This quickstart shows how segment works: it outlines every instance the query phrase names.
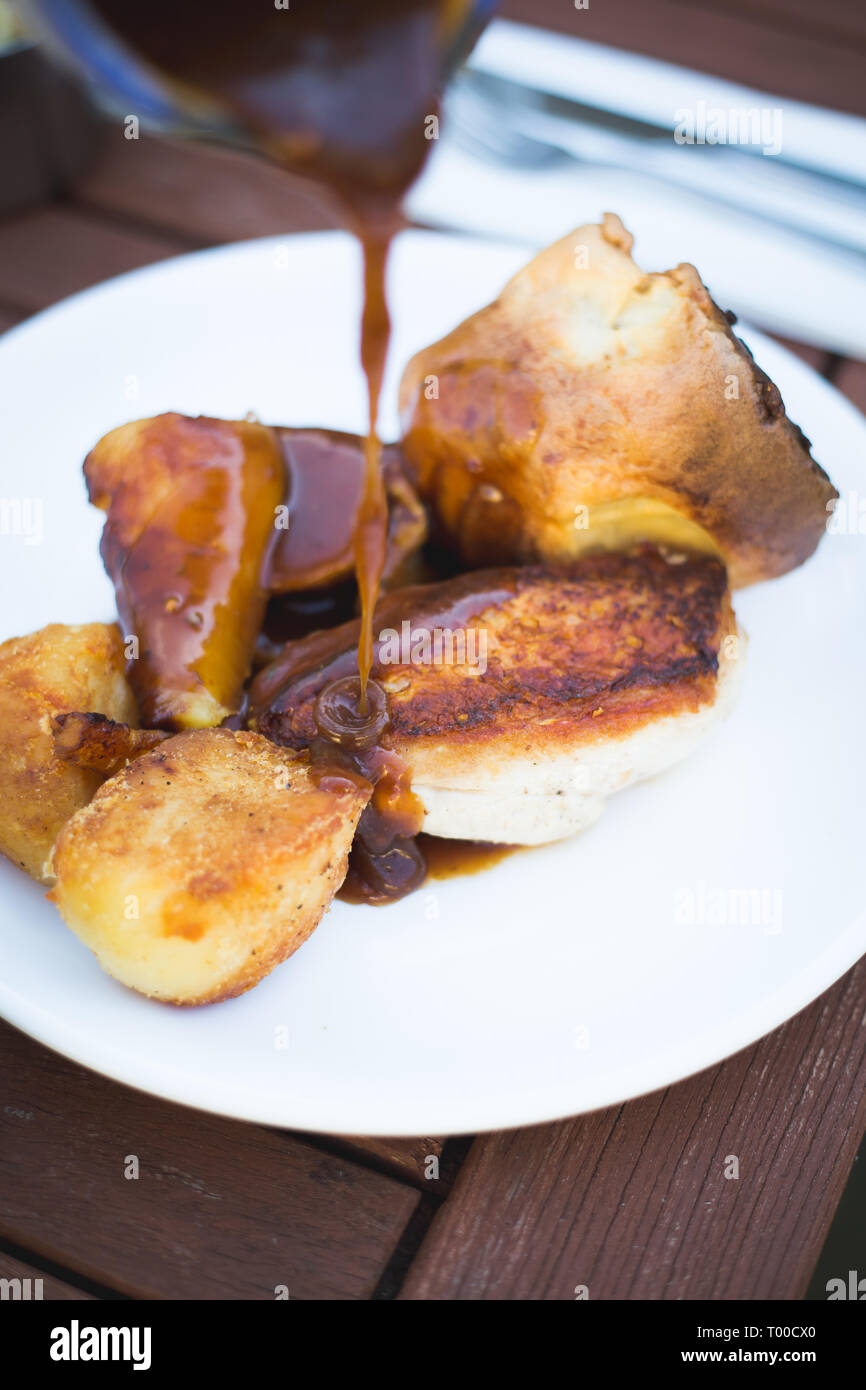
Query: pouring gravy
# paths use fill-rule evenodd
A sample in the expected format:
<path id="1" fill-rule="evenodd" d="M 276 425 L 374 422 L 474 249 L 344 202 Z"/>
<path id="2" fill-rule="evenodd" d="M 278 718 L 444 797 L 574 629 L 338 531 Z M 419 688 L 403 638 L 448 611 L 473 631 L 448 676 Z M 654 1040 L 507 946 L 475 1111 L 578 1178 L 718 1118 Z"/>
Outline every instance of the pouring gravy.
<path id="1" fill-rule="evenodd" d="M 423 808 L 412 792 L 404 764 L 380 742 L 388 724 L 387 696 L 370 678 L 374 648 L 373 620 L 387 553 L 388 509 L 376 423 L 390 332 L 385 282 L 389 246 L 402 223 L 400 208 L 404 192 L 418 172 L 429 149 L 430 121 L 437 115 L 442 72 L 455 57 L 455 39 L 470 47 L 489 7 L 456 0 L 352 0 L 294 0 L 286 7 L 213 3 L 178 7 L 177 0 L 150 0 L 146 8 L 120 0 L 92 0 L 97 14 L 168 83 L 176 103 L 200 124 L 211 118 L 216 128 L 230 124 L 254 136 L 257 146 L 291 171 L 314 177 L 337 206 L 341 221 L 359 237 L 363 253 L 364 287 L 360 356 L 367 383 L 368 413 L 362 493 L 354 525 L 353 551 L 361 611 L 356 674 L 335 681 L 322 691 L 316 706 L 317 735 L 309 754 L 321 777 L 364 777 L 375 789 L 358 828 L 346 891 L 364 901 L 387 901 L 413 889 L 425 876 L 425 860 L 414 839 L 423 822 Z"/>

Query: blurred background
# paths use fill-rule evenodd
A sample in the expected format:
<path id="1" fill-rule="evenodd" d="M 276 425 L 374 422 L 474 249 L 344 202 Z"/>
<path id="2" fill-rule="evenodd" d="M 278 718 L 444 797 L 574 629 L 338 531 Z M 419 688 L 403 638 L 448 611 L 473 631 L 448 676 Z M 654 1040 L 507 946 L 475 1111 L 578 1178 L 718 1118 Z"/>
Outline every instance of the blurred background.
<path id="1" fill-rule="evenodd" d="M 720 304 L 784 340 L 862 407 L 866 406 L 866 94 L 866 13 L 856 0 L 760 0 L 506 0 L 448 93 L 435 152 L 408 199 L 407 214 L 417 224 L 475 232 L 538 247 L 608 209 L 617 211 L 636 236 L 636 259 L 652 270 L 693 259 Z M 130 126 L 128 111 L 105 111 L 30 40 L 4 0 L 0 0 L 0 328 L 88 285 L 160 258 L 215 243 L 331 226 L 333 218 L 315 188 L 247 155 Z"/>

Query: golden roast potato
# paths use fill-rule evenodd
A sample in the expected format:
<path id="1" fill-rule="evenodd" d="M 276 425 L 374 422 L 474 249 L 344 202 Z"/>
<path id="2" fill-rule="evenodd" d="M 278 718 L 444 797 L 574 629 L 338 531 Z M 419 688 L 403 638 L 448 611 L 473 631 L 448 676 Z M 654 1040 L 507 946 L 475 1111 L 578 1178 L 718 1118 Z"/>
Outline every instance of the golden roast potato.
<path id="1" fill-rule="evenodd" d="M 103 562 L 115 585 L 118 611 L 125 635 L 136 638 L 139 649 L 128 670 L 145 725 L 172 729 L 215 725 L 237 710 L 265 610 L 264 561 L 275 534 L 276 509 L 284 502 L 284 469 L 279 444 L 273 431 L 252 421 L 234 422 L 170 413 L 116 427 L 98 442 L 85 461 L 84 470 L 91 501 L 107 513 L 101 545 Z"/>
<path id="2" fill-rule="evenodd" d="M 0 851 L 38 880 L 47 878 L 45 864 L 57 835 L 67 820 L 89 801 L 103 780 L 101 771 L 76 765 L 60 756 L 55 747 L 53 718 L 72 711 L 93 711 L 134 727 L 138 722 L 135 701 L 124 674 L 125 660 L 120 634 L 114 625 L 94 623 L 78 626 L 51 624 L 28 636 L 10 639 L 0 645 Z"/>
<path id="3" fill-rule="evenodd" d="M 368 783 L 348 777 L 316 778 L 304 756 L 278 747 L 256 733 L 209 729 L 180 733 L 139 757 L 101 787 L 92 802 L 71 819 L 58 838 L 53 857 L 56 884 L 51 895 L 63 917 L 111 975 L 133 989 L 162 1000 L 183 1004 L 212 1002 L 245 992 L 297 949 L 312 932 L 345 876 L 354 829 L 372 790 Z"/>

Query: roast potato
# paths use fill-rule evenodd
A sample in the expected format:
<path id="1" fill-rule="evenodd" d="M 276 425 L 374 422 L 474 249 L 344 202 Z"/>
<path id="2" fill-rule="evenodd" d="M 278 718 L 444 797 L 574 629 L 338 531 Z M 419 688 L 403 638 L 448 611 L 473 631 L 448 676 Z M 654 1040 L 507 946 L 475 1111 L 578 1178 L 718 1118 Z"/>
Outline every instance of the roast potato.
<path id="1" fill-rule="evenodd" d="M 115 625 L 95 623 L 78 626 L 51 624 L 32 634 L 8 640 L 0 646 L 0 850 L 35 879 L 47 879 L 46 862 L 57 835 L 67 820 L 90 800 L 104 778 L 97 769 L 78 766 L 60 757 L 55 749 L 53 718 L 71 711 L 94 711 L 134 727 L 138 722 L 136 704 L 124 673 L 125 661 L 121 637 Z"/>
<path id="2" fill-rule="evenodd" d="M 296 950 L 312 932 L 344 878 L 355 826 L 373 788 L 349 776 L 316 781 L 305 756 L 275 746 L 256 733 L 209 729 L 180 733 L 138 758 L 107 782 L 61 832 L 52 858 L 57 883 L 51 895 L 68 924 L 97 957 L 104 969 L 125 985 L 157 999 L 183 1004 L 214 1002 L 245 992 Z"/>
<path id="3" fill-rule="evenodd" d="M 261 575 L 284 493 L 283 460 L 274 431 L 252 421 L 234 422 L 169 413 L 117 427 L 98 442 L 83 465 L 92 503 L 108 512 L 100 548 L 105 566 L 115 585 L 118 611 L 125 633 L 138 639 L 137 656 L 130 663 L 129 674 L 146 726 L 173 729 L 215 725 L 237 710 L 267 601 Z"/>

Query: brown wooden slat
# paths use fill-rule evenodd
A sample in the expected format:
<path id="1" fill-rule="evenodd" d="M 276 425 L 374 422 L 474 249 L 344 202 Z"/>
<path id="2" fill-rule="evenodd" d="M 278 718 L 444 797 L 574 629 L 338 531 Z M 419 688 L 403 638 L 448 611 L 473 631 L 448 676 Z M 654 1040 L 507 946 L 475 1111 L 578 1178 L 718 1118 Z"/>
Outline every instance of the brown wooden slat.
<path id="1" fill-rule="evenodd" d="M 0 306 L 0 334 L 4 333 L 10 328 L 16 325 L 25 316 L 10 307 Z"/>
<path id="2" fill-rule="evenodd" d="M 194 1112 L 127 1089 L 77 1067 L 5 1025 L 0 1025 L 3 1085 L 0 1094 L 0 1233 L 7 1241 L 100 1284 L 140 1298 L 271 1300 L 278 1285 L 286 1285 L 292 1299 L 369 1299 L 421 1197 L 414 1189 L 385 1175 L 314 1148 L 289 1135 Z M 138 1155 L 140 1177 L 124 1178 L 126 1156 Z"/>
<path id="3" fill-rule="evenodd" d="M 35 311 L 89 286 L 124 272 L 176 254 L 187 246 L 167 237 L 115 226 L 97 217 L 55 205 L 0 220 L 0 302 L 26 313 Z"/>
<path id="4" fill-rule="evenodd" d="M 341 1153 L 393 1175 L 429 1194 L 441 1195 L 448 1190 L 453 1175 L 449 1166 L 443 1159 L 444 1140 L 425 1137 L 406 1139 L 395 1139 L 359 1136 L 336 1136 L 330 1137 L 310 1136 L 310 1142 L 320 1145 L 336 1153 Z M 439 1177 L 427 1177 L 426 1172 L 436 1170 L 430 1159 L 438 1160 Z"/>
<path id="5" fill-rule="evenodd" d="M 322 201 L 322 196 L 309 183 L 292 177 L 263 160 L 204 144 L 187 143 L 148 135 L 137 141 L 126 141 L 111 128 L 99 158 L 73 191 L 75 202 L 131 218 L 142 224 L 210 242 L 222 242 L 336 226 L 336 219 Z"/>
<path id="6" fill-rule="evenodd" d="M 862 413 L 866 414 L 866 362 L 859 361 L 852 359 L 845 359 L 833 373 L 833 384 L 855 404 Z"/>
<path id="7" fill-rule="evenodd" d="M 42 1280 L 42 1301 L 94 1301 L 92 1295 L 45 1273 L 36 1267 L 22 1262 L 0 1251 L 0 1280 L 30 1280 L 30 1298 L 36 1300 L 38 1286 L 35 1281 Z M 22 1295 L 26 1292 L 27 1285 L 22 1283 L 21 1289 Z"/>
<path id="8" fill-rule="evenodd" d="M 819 25 L 806 32 L 795 22 L 784 26 L 768 22 L 750 6 L 741 13 L 693 6 L 674 0 L 591 0 L 588 8 L 579 10 L 562 0 L 503 0 L 501 12 L 505 17 L 603 43 L 733 80 L 776 94 L 866 115 L 866 84 L 863 80 L 863 58 L 860 46 L 821 33 Z"/>
<path id="9" fill-rule="evenodd" d="M 826 350 L 792 339 L 776 334 L 769 334 L 777 341 L 820 373 L 826 375 L 834 361 L 833 354 Z"/>
<path id="10" fill-rule="evenodd" d="M 866 957 L 843 980 L 787 1024 L 721 1066 L 629 1104 L 563 1123 L 478 1138 L 411 1267 L 400 1297 L 411 1299 L 574 1299 L 576 1286 L 587 1285 L 590 1299 L 791 1299 L 803 1296 L 866 1124 L 866 1030 L 863 1017 Z M 724 1178 L 727 1156 L 739 1157 L 740 1178 Z"/>
<path id="11" fill-rule="evenodd" d="M 697 9 L 715 10 L 723 14 L 735 13 L 746 14 L 755 21 L 776 28 L 789 28 L 794 24 L 802 34 L 815 33 L 819 38 L 866 46 L 866 12 L 860 0 L 822 0 L 821 6 L 816 6 L 813 0 L 677 0 L 677 3 L 690 5 Z"/>

